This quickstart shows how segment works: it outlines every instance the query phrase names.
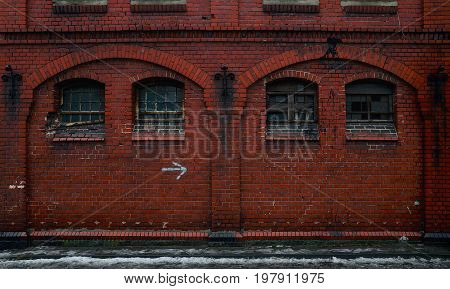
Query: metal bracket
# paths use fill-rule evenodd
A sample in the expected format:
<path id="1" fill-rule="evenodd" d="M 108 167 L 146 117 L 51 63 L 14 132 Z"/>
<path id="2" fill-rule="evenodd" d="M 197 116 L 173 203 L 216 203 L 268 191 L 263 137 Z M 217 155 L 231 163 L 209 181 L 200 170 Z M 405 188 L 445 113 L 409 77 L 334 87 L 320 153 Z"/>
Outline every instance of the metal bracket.
<path id="1" fill-rule="evenodd" d="M 441 104 L 444 99 L 444 95 L 445 85 L 448 79 L 448 75 L 449 74 L 445 73 L 445 69 L 443 65 L 439 65 L 438 72 L 434 74 L 430 74 L 428 77 L 428 82 L 430 86 L 434 86 L 434 100 L 435 104 L 439 104 L 440 102 Z"/>
<path id="2" fill-rule="evenodd" d="M 337 45 L 338 44 L 342 43 L 342 40 L 338 38 L 334 37 L 328 37 L 327 40 L 328 48 L 323 58 L 338 58 Z"/>
<path id="3" fill-rule="evenodd" d="M 22 80 L 22 76 L 19 74 L 13 71 L 11 65 L 7 65 L 5 68 L 6 74 L 2 75 L 1 79 L 2 78 L 3 82 L 7 83 L 7 91 L 6 95 L 8 95 L 10 99 L 14 100 L 15 99 L 19 98 L 19 84 Z"/>
<path id="4" fill-rule="evenodd" d="M 435 161 L 435 165 L 437 168 L 440 164 L 441 152 L 442 149 L 440 144 L 441 138 L 446 139 L 446 129 L 445 129 L 447 121 L 446 120 L 445 91 L 445 84 L 448 79 L 448 74 L 445 73 L 445 69 L 443 65 L 439 65 L 437 73 L 433 74 L 429 74 L 428 79 L 428 86 L 434 87 L 434 91 L 433 100 L 434 101 L 433 110 L 434 117 L 433 122 L 434 146 L 433 153 L 433 157 Z"/>
<path id="5" fill-rule="evenodd" d="M 235 80 L 235 74 L 231 73 L 228 72 L 228 67 L 224 65 L 224 66 L 221 67 L 222 72 L 220 73 L 215 74 L 214 78 L 217 82 L 218 81 L 222 80 L 222 101 L 225 105 L 227 103 L 229 99 L 232 99 L 232 95 L 230 95 L 230 93 L 229 80 L 230 82 L 234 80 Z"/>

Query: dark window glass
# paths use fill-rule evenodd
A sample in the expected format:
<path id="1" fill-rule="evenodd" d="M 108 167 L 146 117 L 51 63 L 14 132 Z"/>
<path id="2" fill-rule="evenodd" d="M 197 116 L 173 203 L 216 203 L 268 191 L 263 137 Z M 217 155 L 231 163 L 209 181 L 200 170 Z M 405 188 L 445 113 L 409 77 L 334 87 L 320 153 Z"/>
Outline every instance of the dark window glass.
<path id="1" fill-rule="evenodd" d="M 316 121 L 316 96 L 317 86 L 313 83 L 295 79 L 284 79 L 270 83 L 267 87 L 267 125 L 269 130 L 299 130 L 306 123 L 311 123 Z"/>
<path id="2" fill-rule="evenodd" d="M 149 82 L 139 83 L 136 87 L 137 100 L 136 107 L 136 111 L 137 119 L 136 130 L 159 132 L 180 132 L 183 127 L 183 109 L 184 93 L 183 84 L 178 82 L 164 79 L 157 79 Z"/>
<path id="3" fill-rule="evenodd" d="M 87 124 L 100 123 L 104 122 L 104 86 L 101 84 L 94 81 L 82 80 L 76 80 L 78 81 L 73 81 L 63 87 L 61 91 L 61 108 L 60 106 L 61 120 L 63 125 L 74 124 Z"/>
<path id="4" fill-rule="evenodd" d="M 393 97 L 394 89 L 392 85 L 381 81 L 371 80 L 366 80 L 364 81 L 357 81 L 346 86 L 346 97 L 347 117 L 347 121 L 393 121 Z"/>

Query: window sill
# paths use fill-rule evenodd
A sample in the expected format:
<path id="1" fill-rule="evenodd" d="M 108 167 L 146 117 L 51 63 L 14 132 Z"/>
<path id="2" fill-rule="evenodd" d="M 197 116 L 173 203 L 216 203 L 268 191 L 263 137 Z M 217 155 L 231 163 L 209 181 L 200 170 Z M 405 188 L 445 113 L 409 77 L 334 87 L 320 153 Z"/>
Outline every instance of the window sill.
<path id="1" fill-rule="evenodd" d="M 145 133 L 141 133 L 133 132 L 132 136 L 132 140 L 135 141 L 167 141 L 165 140 L 172 141 L 181 141 L 185 140 L 185 134 L 165 134 Z"/>
<path id="2" fill-rule="evenodd" d="M 52 141 L 55 142 L 87 142 L 102 141 L 106 140 L 104 134 L 89 134 L 69 135 L 55 134 L 53 137 Z"/>
<path id="3" fill-rule="evenodd" d="M 345 6 L 343 7 L 343 11 L 348 14 L 396 14 L 397 12 L 397 6 L 375 6 L 367 5 L 369 6 L 361 5 L 359 6 L 355 5 L 353 6 Z"/>
<path id="4" fill-rule="evenodd" d="M 319 135 L 314 136 L 302 134 L 274 134 L 272 135 L 266 135 L 265 140 L 266 138 L 266 141 L 288 140 L 310 141 L 319 141 Z"/>
<path id="5" fill-rule="evenodd" d="M 131 12 L 136 13 L 156 13 L 175 12 L 186 12 L 187 8 L 186 4 L 134 4 L 136 5 L 131 5 Z"/>
<path id="6" fill-rule="evenodd" d="M 94 13 L 107 13 L 107 5 L 57 5 L 53 6 L 53 13 L 56 14 L 73 14 Z"/>
<path id="7" fill-rule="evenodd" d="M 398 135 L 396 134 L 390 134 L 370 133 L 351 133 L 347 132 L 346 135 L 346 140 L 351 141 L 398 141 Z"/>
<path id="8" fill-rule="evenodd" d="M 263 11 L 265 12 L 280 13 L 318 13 L 319 11 L 319 5 L 297 4 L 263 4 Z"/>
<path id="9" fill-rule="evenodd" d="M 393 122 L 348 122 L 346 125 L 346 139 L 350 141 L 398 141 L 398 135 L 395 126 Z"/>

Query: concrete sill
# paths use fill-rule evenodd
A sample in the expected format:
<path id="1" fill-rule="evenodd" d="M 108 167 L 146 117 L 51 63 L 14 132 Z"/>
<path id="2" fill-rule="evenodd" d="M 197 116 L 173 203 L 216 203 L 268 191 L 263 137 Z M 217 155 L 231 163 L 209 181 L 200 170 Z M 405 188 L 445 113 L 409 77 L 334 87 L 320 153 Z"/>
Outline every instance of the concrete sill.
<path id="1" fill-rule="evenodd" d="M 56 14 L 75 14 L 94 13 L 107 13 L 107 5 L 54 5 L 53 8 L 53 13 Z"/>
<path id="2" fill-rule="evenodd" d="M 265 12 L 278 13 L 318 13 L 319 11 L 319 5 L 291 4 L 263 4 L 263 11 Z"/>
<path id="3" fill-rule="evenodd" d="M 343 11 L 347 14 L 396 14 L 397 12 L 397 6 L 343 6 Z"/>
<path id="4" fill-rule="evenodd" d="M 319 141 L 319 136 L 311 136 L 303 134 L 276 134 L 274 135 L 266 135 L 266 138 L 265 136 L 266 141 L 289 140 L 310 141 Z"/>
<path id="5" fill-rule="evenodd" d="M 136 5 L 131 5 L 131 12 L 136 13 L 157 13 L 176 12 L 186 12 L 187 8 L 186 4 L 134 4 Z"/>
<path id="6" fill-rule="evenodd" d="M 398 135 L 390 134 L 367 133 L 366 133 L 346 133 L 346 140 L 349 141 L 394 141 L 394 142 L 398 141 Z"/>
<path id="7" fill-rule="evenodd" d="M 86 134 L 84 135 L 54 135 L 53 139 L 51 140 L 54 142 L 91 142 L 102 141 L 106 140 L 104 135 L 96 134 L 88 135 L 90 134 Z"/>
<path id="8" fill-rule="evenodd" d="M 134 132 L 132 135 L 132 140 L 135 141 L 184 141 L 185 139 L 185 135 L 183 134 L 164 134 L 144 133 L 138 133 Z"/>

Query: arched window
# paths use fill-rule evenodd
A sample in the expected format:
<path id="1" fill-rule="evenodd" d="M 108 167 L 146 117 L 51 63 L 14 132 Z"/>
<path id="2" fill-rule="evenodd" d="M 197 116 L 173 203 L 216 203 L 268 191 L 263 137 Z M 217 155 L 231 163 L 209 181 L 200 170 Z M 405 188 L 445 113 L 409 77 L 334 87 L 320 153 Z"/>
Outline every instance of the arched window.
<path id="1" fill-rule="evenodd" d="M 267 127 L 270 132 L 279 132 L 284 133 L 304 131 L 307 126 L 316 122 L 316 105 L 317 85 L 311 82 L 306 81 L 293 78 L 286 78 L 288 79 L 277 80 L 267 85 Z"/>
<path id="2" fill-rule="evenodd" d="M 183 113 L 184 87 L 182 83 L 173 80 L 161 78 L 157 78 L 149 81 L 139 83 L 135 86 L 136 96 L 136 123 L 135 130 L 149 132 L 174 133 L 180 133 L 183 129 Z"/>
<path id="3" fill-rule="evenodd" d="M 61 123 L 62 126 L 103 123 L 105 110 L 104 101 L 105 98 L 104 93 L 104 85 L 96 81 L 85 79 L 79 79 L 75 80 L 72 80 L 65 83 L 61 86 L 61 107 L 60 105 Z"/>
<path id="4" fill-rule="evenodd" d="M 378 80 L 361 80 L 348 84 L 346 87 L 346 98 L 347 122 L 393 122 L 393 100 L 394 88 L 392 84 Z"/>

